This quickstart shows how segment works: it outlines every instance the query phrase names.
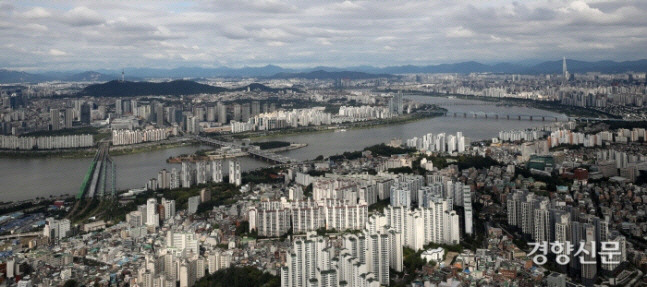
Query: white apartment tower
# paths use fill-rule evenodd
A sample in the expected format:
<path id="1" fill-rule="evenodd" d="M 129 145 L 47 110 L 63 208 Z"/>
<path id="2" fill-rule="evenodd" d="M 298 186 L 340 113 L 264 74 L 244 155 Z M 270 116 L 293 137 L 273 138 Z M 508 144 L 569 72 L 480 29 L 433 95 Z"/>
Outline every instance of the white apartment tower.
<path id="1" fill-rule="evenodd" d="M 463 198 L 464 216 L 465 230 L 465 234 L 469 235 L 473 234 L 473 217 L 472 210 L 471 191 L 471 187 L 468 185 L 464 186 L 463 187 Z"/>
<path id="2" fill-rule="evenodd" d="M 241 171 L 240 162 L 237 160 L 230 160 L 229 163 L 229 183 L 234 185 L 239 186 L 242 184 L 241 179 Z"/>
<path id="3" fill-rule="evenodd" d="M 211 162 L 212 181 L 218 183 L 222 182 L 223 178 L 222 173 L 222 161 L 218 160 Z"/>
<path id="4" fill-rule="evenodd" d="M 146 209 L 146 225 L 150 227 L 155 227 L 159 226 L 159 215 L 157 211 L 157 202 L 155 198 L 150 198 L 147 200 Z"/>

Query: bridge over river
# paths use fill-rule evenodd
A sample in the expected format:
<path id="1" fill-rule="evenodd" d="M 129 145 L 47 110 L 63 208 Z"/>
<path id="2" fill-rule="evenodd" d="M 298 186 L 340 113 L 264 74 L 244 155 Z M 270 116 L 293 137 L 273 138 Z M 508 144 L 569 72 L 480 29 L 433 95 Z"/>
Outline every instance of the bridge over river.
<path id="1" fill-rule="evenodd" d="M 257 158 L 270 162 L 278 164 L 283 164 L 298 163 L 299 160 L 294 159 L 281 155 L 271 152 L 264 151 L 259 149 L 255 149 L 232 142 L 228 142 L 206 137 L 200 136 L 196 136 L 194 139 L 200 142 L 211 145 L 224 146 L 238 149 L 242 150 L 246 152 L 251 156 Z"/>

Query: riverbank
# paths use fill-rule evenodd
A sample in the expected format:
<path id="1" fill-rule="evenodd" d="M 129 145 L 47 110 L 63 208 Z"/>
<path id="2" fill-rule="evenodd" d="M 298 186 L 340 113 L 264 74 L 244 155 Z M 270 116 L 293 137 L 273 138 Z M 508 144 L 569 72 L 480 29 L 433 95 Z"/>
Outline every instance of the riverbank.
<path id="1" fill-rule="evenodd" d="M 110 152 L 110 156 L 116 156 L 133 154 L 153 151 L 160 150 L 169 149 L 187 146 L 198 145 L 200 144 L 190 139 L 183 139 L 170 142 L 164 142 L 146 143 L 146 145 L 133 145 L 125 146 L 111 147 Z"/>
<path id="2" fill-rule="evenodd" d="M 246 139 L 255 140 L 276 138 L 288 136 L 307 134 L 328 133 L 343 129 L 347 130 L 356 129 L 363 129 L 379 127 L 408 123 L 441 116 L 445 114 L 446 110 L 444 109 L 438 109 L 433 111 L 418 112 L 391 119 L 381 119 L 335 125 L 330 125 L 314 127 L 307 127 L 292 129 L 256 132 L 233 135 L 231 136 L 238 139 Z"/>
<path id="3" fill-rule="evenodd" d="M 86 158 L 93 157 L 96 153 L 96 148 L 90 148 L 88 149 L 71 149 L 49 150 L 0 150 L 0 158 L 16 158 L 20 159 L 37 158 L 72 158 Z"/>
<path id="4" fill-rule="evenodd" d="M 65 159 L 86 158 L 91 158 L 95 156 L 96 152 L 96 147 L 80 149 L 37 150 L 0 150 L 0 158 L 17 158 L 21 159 L 34 158 L 61 158 Z M 199 143 L 187 138 L 176 138 L 165 141 L 141 143 L 139 144 L 120 146 L 111 146 L 110 151 L 110 156 L 116 156 L 140 153 L 158 150 L 168 149 L 191 145 L 195 145 Z"/>
<path id="5" fill-rule="evenodd" d="M 423 96 L 440 97 L 447 98 L 451 96 L 459 99 L 480 101 L 485 102 L 494 102 L 503 105 L 507 105 L 520 107 L 531 108 L 563 114 L 569 117 L 605 118 L 618 118 L 618 117 L 610 114 L 595 110 L 581 107 L 564 105 L 554 101 L 539 101 L 530 99 L 512 98 L 503 98 L 485 97 L 462 94 L 445 94 L 414 91 L 409 91 L 408 94 L 412 95 Z"/>

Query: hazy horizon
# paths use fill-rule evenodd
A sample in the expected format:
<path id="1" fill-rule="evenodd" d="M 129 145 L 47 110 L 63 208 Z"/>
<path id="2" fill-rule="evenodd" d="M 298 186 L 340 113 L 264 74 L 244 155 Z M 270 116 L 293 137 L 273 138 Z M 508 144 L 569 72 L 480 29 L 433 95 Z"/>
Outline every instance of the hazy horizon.
<path id="1" fill-rule="evenodd" d="M 0 47 L 0 67 L 13 70 L 34 71 L 74 71 L 129 68 L 230 67 L 234 68 L 273 65 L 288 68 L 375 66 L 379 67 L 405 65 L 421 66 L 475 61 L 486 64 L 507 63 L 536 63 L 564 58 L 588 61 L 629 61 L 647 58 L 647 54 L 643 48 L 647 46 L 647 3 L 639 1 L 491 1 L 467 3 L 415 1 L 393 2 L 363 1 L 265 1 L 175 2 L 113 2 L 71 1 L 67 2 L 29 1 L 20 2 L 0 1 L 0 34 L 4 40 Z"/>

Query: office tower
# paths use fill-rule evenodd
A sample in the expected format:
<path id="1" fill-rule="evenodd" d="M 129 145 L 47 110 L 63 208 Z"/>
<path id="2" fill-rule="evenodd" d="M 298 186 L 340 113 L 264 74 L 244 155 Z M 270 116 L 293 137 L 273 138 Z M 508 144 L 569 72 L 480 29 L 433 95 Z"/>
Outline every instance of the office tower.
<path id="1" fill-rule="evenodd" d="M 195 214 L 197 211 L 198 207 L 200 203 L 200 197 L 198 194 L 197 196 L 189 197 L 188 202 L 188 206 L 187 210 L 188 214 Z"/>
<path id="2" fill-rule="evenodd" d="M 214 182 L 219 183 L 223 181 L 222 168 L 222 161 L 218 160 L 216 160 L 211 162 L 212 180 Z"/>
<path id="3" fill-rule="evenodd" d="M 240 186 L 242 182 L 241 181 L 241 173 L 240 162 L 237 160 L 230 160 L 229 163 L 229 183 L 238 186 Z"/>
<path id="4" fill-rule="evenodd" d="M 251 116 L 255 116 L 259 114 L 260 114 L 261 110 L 260 107 L 260 102 L 256 101 L 253 101 L 251 105 Z"/>
<path id="5" fill-rule="evenodd" d="M 157 200 L 154 198 L 150 198 L 147 200 L 146 209 L 146 225 L 150 227 L 155 227 L 159 226 L 159 215 L 157 212 Z"/>
<path id="6" fill-rule="evenodd" d="M 227 122 L 227 116 L 226 109 L 226 105 L 221 102 L 218 102 L 217 105 L 218 122 L 221 124 L 226 124 Z"/>
<path id="7" fill-rule="evenodd" d="M 164 209 L 164 220 L 167 220 L 171 218 L 175 217 L 176 206 L 175 205 L 175 200 L 172 200 L 162 199 L 162 205 Z"/>
<path id="8" fill-rule="evenodd" d="M 86 103 L 84 103 L 81 107 L 81 122 L 84 124 L 90 124 L 91 122 L 91 112 L 92 108 L 90 104 Z"/>
<path id="9" fill-rule="evenodd" d="M 233 105 L 233 116 L 232 120 L 239 121 L 240 123 L 241 119 L 241 105 L 237 103 Z"/>
<path id="10" fill-rule="evenodd" d="M 469 186 L 463 186 L 463 200 L 464 216 L 465 230 L 465 234 L 469 235 L 473 234 L 473 221 L 472 208 L 471 191 L 471 187 Z"/>
<path id="11" fill-rule="evenodd" d="M 157 127 L 160 128 L 164 126 L 164 107 L 163 105 L 158 103 L 155 108 L 156 124 Z"/>
<path id="12" fill-rule="evenodd" d="M 62 129 L 61 128 L 61 126 L 60 111 L 57 109 L 51 108 L 50 110 L 51 128 L 53 131 Z"/>
<path id="13" fill-rule="evenodd" d="M 123 114 L 123 110 L 122 101 L 121 99 L 116 99 L 115 102 L 115 114 L 117 115 L 121 115 Z"/>

